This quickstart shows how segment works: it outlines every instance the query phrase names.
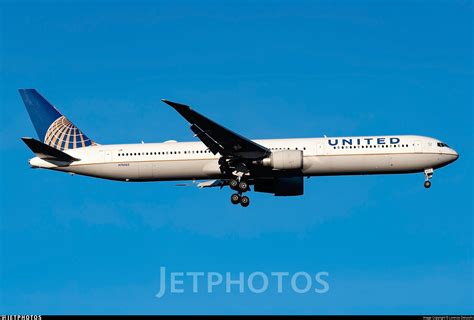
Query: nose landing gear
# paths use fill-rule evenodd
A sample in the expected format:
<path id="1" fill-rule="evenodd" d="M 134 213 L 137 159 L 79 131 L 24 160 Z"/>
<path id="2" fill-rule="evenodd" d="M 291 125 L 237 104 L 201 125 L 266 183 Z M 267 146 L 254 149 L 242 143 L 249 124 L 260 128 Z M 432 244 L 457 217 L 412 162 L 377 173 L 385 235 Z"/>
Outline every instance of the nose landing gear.
<path id="1" fill-rule="evenodd" d="M 430 169 L 426 169 L 424 170 L 425 178 L 424 187 L 428 189 L 429 188 L 431 187 L 431 183 L 430 179 L 432 178 L 434 170 L 431 167 Z"/>

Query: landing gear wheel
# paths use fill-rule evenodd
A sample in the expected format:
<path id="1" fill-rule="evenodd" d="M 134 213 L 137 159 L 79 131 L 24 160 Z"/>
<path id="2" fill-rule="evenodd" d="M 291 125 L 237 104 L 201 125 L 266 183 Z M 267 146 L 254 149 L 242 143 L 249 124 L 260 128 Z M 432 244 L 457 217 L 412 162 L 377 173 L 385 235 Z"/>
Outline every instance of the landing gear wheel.
<path id="1" fill-rule="evenodd" d="M 229 184 L 230 188 L 234 190 L 238 190 L 239 182 L 237 180 L 233 179 L 232 178 L 229 182 Z"/>
<path id="2" fill-rule="evenodd" d="M 425 178 L 424 187 L 428 189 L 429 188 L 431 187 L 431 183 L 430 180 L 433 176 L 434 170 L 431 168 L 427 169 L 425 169 L 424 172 Z"/>
<path id="3" fill-rule="evenodd" d="M 242 180 L 238 185 L 238 187 L 239 191 L 240 191 L 244 192 L 247 191 L 248 187 L 248 183 L 246 181 Z"/>
<path id="4" fill-rule="evenodd" d="M 239 203 L 241 200 L 241 198 L 239 194 L 232 194 L 231 199 L 232 204 L 234 204 L 234 205 Z"/>
<path id="5" fill-rule="evenodd" d="M 248 207 L 250 203 L 250 199 L 246 196 L 242 196 L 240 200 L 240 203 L 242 207 Z"/>

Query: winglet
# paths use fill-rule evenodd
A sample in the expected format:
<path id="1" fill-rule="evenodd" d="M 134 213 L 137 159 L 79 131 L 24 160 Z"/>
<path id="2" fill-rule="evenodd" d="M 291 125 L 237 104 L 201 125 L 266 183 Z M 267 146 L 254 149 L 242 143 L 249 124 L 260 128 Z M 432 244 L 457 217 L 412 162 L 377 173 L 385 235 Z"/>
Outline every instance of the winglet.
<path id="1" fill-rule="evenodd" d="M 162 99 L 160 100 L 174 108 L 178 111 L 189 110 L 190 108 L 189 106 L 182 104 L 170 101 L 166 99 Z"/>

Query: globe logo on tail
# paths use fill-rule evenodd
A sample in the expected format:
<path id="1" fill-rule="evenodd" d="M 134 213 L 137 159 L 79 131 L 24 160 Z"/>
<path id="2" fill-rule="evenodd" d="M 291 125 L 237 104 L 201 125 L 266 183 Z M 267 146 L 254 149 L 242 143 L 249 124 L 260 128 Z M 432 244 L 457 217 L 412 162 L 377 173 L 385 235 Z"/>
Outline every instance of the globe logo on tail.
<path id="1" fill-rule="evenodd" d="M 95 145 L 97 144 L 89 138 L 84 134 L 71 122 L 64 116 L 61 116 L 52 123 L 49 127 L 47 131 L 44 139 L 44 143 L 59 150 L 63 150 L 79 148 Z"/>

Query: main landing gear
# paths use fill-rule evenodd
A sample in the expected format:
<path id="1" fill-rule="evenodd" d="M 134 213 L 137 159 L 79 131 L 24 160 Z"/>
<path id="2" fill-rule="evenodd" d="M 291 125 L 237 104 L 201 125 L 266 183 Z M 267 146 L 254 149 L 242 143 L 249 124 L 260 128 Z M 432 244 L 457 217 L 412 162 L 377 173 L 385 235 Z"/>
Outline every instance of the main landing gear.
<path id="1" fill-rule="evenodd" d="M 431 167 L 430 169 L 426 169 L 424 170 L 425 178 L 424 187 L 428 189 L 429 188 L 431 187 L 431 183 L 430 179 L 432 178 L 434 170 Z"/>
<path id="2" fill-rule="evenodd" d="M 236 193 L 234 194 L 232 194 L 231 199 L 232 204 L 236 204 L 240 203 L 242 207 L 246 207 L 249 206 L 250 202 L 250 201 L 249 197 L 245 196 L 241 196 L 240 194 Z"/>
<path id="3" fill-rule="evenodd" d="M 234 194 L 232 194 L 231 199 L 232 204 L 238 204 L 240 203 L 242 207 L 246 207 L 250 205 L 250 201 L 249 197 L 241 195 L 245 192 L 250 190 L 249 189 L 249 185 L 247 181 L 241 179 L 240 181 L 235 179 L 230 179 L 229 184 L 230 188 L 238 192 Z"/>

